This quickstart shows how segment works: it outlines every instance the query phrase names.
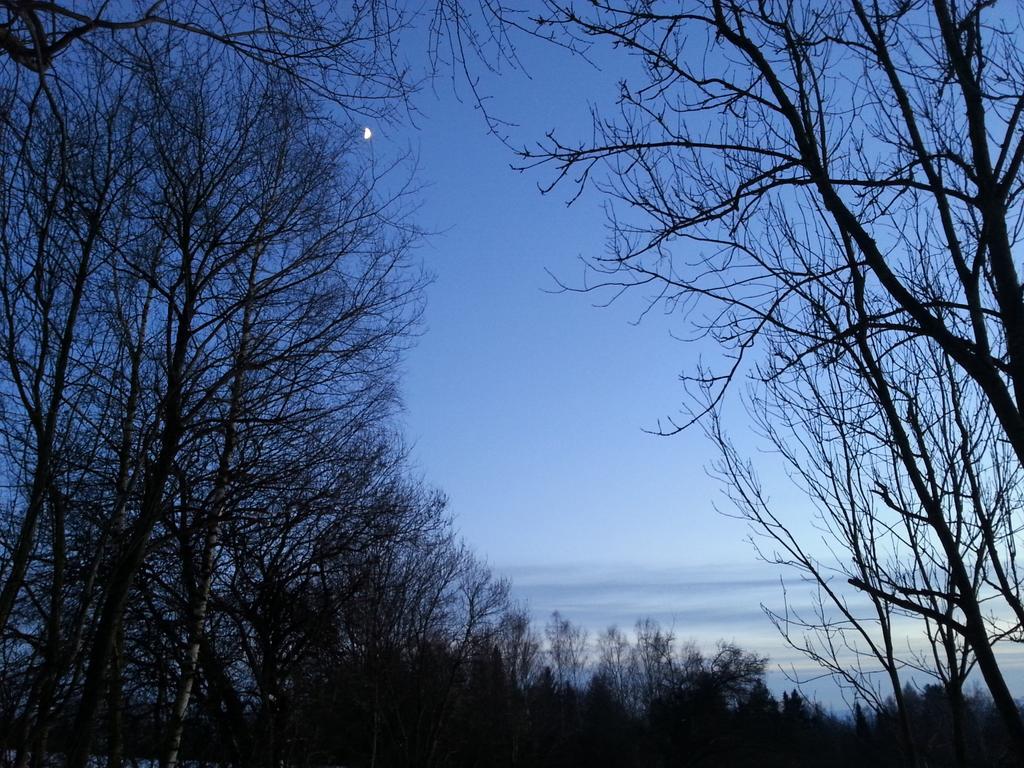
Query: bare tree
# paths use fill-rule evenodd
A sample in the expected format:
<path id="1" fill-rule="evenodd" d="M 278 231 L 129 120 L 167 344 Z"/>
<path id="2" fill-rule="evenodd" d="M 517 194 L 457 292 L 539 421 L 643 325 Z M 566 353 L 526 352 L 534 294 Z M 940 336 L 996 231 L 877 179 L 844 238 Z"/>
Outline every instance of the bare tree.
<path id="1" fill-rule="evenodd" d="M 794 533 L 794 520 L 774 510 L 749 464 L 743 462 L 714 419 L 710 431 L 724 453 L 719 467 L 740 512 L 769 543 L 762 553 L 767 560 L 795 567 L 816 586 L 818 598 L 813 616 L 802 616 L 792 610 L 769 614 L 786 637 L 854 689 L 856 696 L 881 711 L 887 694 L 895 698 L 911 763 L 915 752 L 901 693 L 910 673 L 936 676 L 951 699 L 958 759 L 967 760 L 963 734 L 963 684 L 974 663 L 974 651 L 959 623 L 961 599 L 943 550 L 922 510 L 938 506 L 952 534 L 960 560 L 969 568 L 975 595 L 1003 594 L 1011 605 L 1017 598 L 1004 573 L 1016 570 L 1012 519 L 1019 464 L 1002 441 L 990 410 L 972 397 L 962 375 L 933 349 L 905 345 L 880 354 L 914 440 L 914 454 L 906 461 L 870 371 L 848 365 L 861 358 L 856 350 L 840 356 L 825 349 L 813 366 L 796 365 L 770 382 L 753 404 L 762 429 L 812 501 L 824 544 L 801 543 Z M 1018 631 L 1019 617 L 993 614 L 987 618 L 992 643 Z M 873 681 L 882 673 L 889 690 Z M 860 592 L 851 596 L 849 584 Z"/>
<path id="2" fill-rule="evenodd" d="M 581 626 L 574 624 L 555 610 L 543 631 L 547 641 L 547 652 L 556 685 L 563 689 L 581 689 L 588 658 L 587 649 L 588 632 Z"/>
<path id="3" fill-rule="evenodd" d="M 197 661 L 220 531 L 236 492 L 234 477 L 248 477 L 247 483 L 279 483 L 273 452 L 246 473 L 243 468 L 257 456 L 326 424 L 338 413 L 343 422 L 378 417 L 392 400 L 393 341 L 408 328 L 414 283 L 403 282 L 404 234 L 391 241 L 366 180 L 345 178 L 337 165 L 344 152 L 321 132 L 305 106 L 275 80 L 233 88 L 224 70 L 196 72 L 186 67 L 170 77 L 155 67 L 143 107 L 148 117 L 149 196 L 141 215 L 152 222 L 165 247 L 142 262 L 125 266 L 157 294 L 151 312 L 164 320 L 153 329 L 155 437 L 152 450 L 137 469 L 138 500 L 104 590 L 75 729 L 79 739 L 72 760 L 83 760 L 114 637 L 136 574 L 145 560 L 153 533 L 173 514 L 184 531 L 185 562 L 193 566 L 188 636 L 166 760 L 172 763 Z M 198 530 L 195 555 L 186 551 Z"/>
<path id="4" fill-rule="evenodd" d="M 950 367 L 967 412 L 989 413 L 1016 466 L 1024 460 L 1024 307 L 1013 252 L 1019 227 L 1024 138 L 1020 121 L 1024 92 L 1019 23 L 985 2 L 799 4 L 710 0 L 670 8 L 641 3 L 547 4 L 535 32 L 582 52 L 604 42 L 636 58 L 642 74 L 621 84 L 614 114 L 596 114 L 593 139 L 576 142 L 556 135 L 524 154 L 527 164 L 554 168 L 555 183 L 594 183 L 625 204 L 612 216 L 612 252 L 591 262 L 593 285 L 653 290 L 654 301 L 687 313 L 691 329 L 715 339 L 725 352 L 721 364 L 697 371 L 698 398 L 684 419 L 670 420 L 664 431 L 675 432 L 721 405 L 730 382 L 747 372 L 758 386 L 783 378 L 793 365 L 817 366 L 830 355 L 842 357 L 873 394 L 912 503 L 901 514 L 917 536 L 911 551 L 940 563 L 949 583 L 914 584 L 954 603 L 954 617 L 928 616 L 958 634 L 969 648 L 1020 753 L 1024 756 L 1024 725 L 992 646 L 1006 635 L 1006 626 L 988 617 L 1018 616 L 1014 568 L 1003 558 L 999 570 L 978 570 L 978 559 L 992 556 L 982 538 L 1006 544 L 1016 531 L 1012 523 L 993 535 L 962 530 L 944 505 L 957 503 L 918 460 L 932 425 L 914 410 L 915 389 L 900 390 L 916 370 L 901 371 L 889 352 L 913 346 L 918 366 L 937 358 Z M 897 610 L 908 595 L 861 580 L 854 584 Z M 986 578 L 994 584 L 1001 608 L 988 601 Z M 772 345 L 771 335 L 788 337 L 786 346 Z"/>
<path id="5" fill-rule="evenodd" d="M 76 427 L 76 421 L 93 417 L 92 406 L 101 391 L 106 352 L 112 350 L 99 315 L 106 310 L 94 287 L 119 249 L 118 241 L 128 232 L 127 202 L 136 186 L 132 136 L 134 119 L 125 103 L 128 80 L 95 59 L 88 70 L 96 77 L 80 97 L 92 108 L 66 116 L 54 113 L 47 102 L 14 100 L 3 129 L 5 178 L 2 194 L 3 328 L 4 368 L 2 375 L 4 399 L 3 471 L 8 494 L 7 539 L 0 602 L 0 624 L 5 642 L 32 647 L 39 664 L 22 670 L 34 678 L 23 699 L 17 734 L 11 740 L 23 765 L 29 743 L 43 750 L 52 714 L 60 705 L 62 678 L 71 670 L 81 642 L 105 542 L 114 531 L 109 524 L 92 529 L 89 522 L 96 500 L 90 479 L 100 468 L 104 451 L 100 432 Z M 33 595 L 48 597 L 20 602 L 29 583 Z M 103 429 L 120 427 L 107 421 Z"/>
<path id="6" fill-rule="evenodd" d="M 500 642 L 509 604 L 507 583 L 498 578 L 452 535 L 440 498 L 422 497 L 414 504 L 429 512 L 430 525 L 411 526 L 405 535 L 384 541 L 360 554 L 349 571 L 351 602 L 341 621 L 349 655 L 363 671 L 363 709 L 368 713 L 370 765 L 444 765 L 458 692 L 468 676 L 471 662 Z M 524 653 L 527 663 L 532 663 L 528 648 Z"/>
<path id="7" fill-rule="evenodd" d="M 288 520 L 316 518 L 329 505 L 329 526 L 368 536 L 373 530 L 353 488 L 368 490 L 379 477 L 380 446 L 392 442 L 386 423 L 396 408 L 395 367 L 404 337 L 418 316 L 421 276 L 406 260 L 415 228 L 403 224 L 403 198 L 380 199 L 372 173 L 351 160 L 344 135 L 288 77 L 228 65 L 201 45 L 190 51 L 179 45 L 168 59 L 154 49 L 139 49 L 140 71 L 126 70 L 97 55 L 77 75 L 76 110 L 65 110 L 39 93 L 13 96 L 2 127 L 4 184 L 0 192 L 3 331 L 3 466 L 6 500 L 0 616 L 0 643 L 27 662 L 17 673 L 20 701 L 5 717 L 19 764 L 45 759 L 48 731 L 57 718 L 76 710 L 69 763 L 85 761 L 103 704 L 109 720 L 109 761 L 120 764 L 124 646 L 140 636 L 124 622 L 150 611 L 165 620 L 181 609 L 170 647 L 176 673 L 160 677 L 176 691 L 166 706 L 165 763 L 174 764 L 194 687 L 217 569 L 226 559 L 221 536 L 238 515 L 288 527 Z M 309 555 L 322 566 L 329 553 L 322 549 Z M 139 578 L 153 590 L 139 594 Z"/>
<path id="8" fill-rule="evenodd" d="M 398 35 L 409 23 L 409 13 L 390 1 L 340 6 L 274 0 L 236 1 L 223 3 L 189 0 L 156 0 L 150 3 L 128 0 L 64 3 L 8 1 L 0 2 L 0 53 L 8 63 L 54 80 L 73 79 L 75 75 L 61 66 L 67 57 L 68 70 L 74 70 L 79 50 L 107 49 L 113 62 L 123 58 L 131 44 L 143 39 L 148 47 L 162 47 L 168 37 L 200 39 L 247 63 L 291 79 L 308 91 L 354 112 L 385 115 L 398 107 L 414 85 L 406 68 L 399 64 L 395 55 Z"/>
<path id="9" fill-rule="evenodd" d="M 498 628 L 495 641 L 512 684 L 516 690 L 525 691 L 534 683 L 540 671 L 541 655 L 541 641 L 532 627 L 527 613 L 521 609 L 507 612 L 502 618 Z"/>
<path id="10" fill-rule="evenodd" d="M 597 649 L 595 675 L 602 677 L 606 682 L 615 699 L 629 712 L 639 714 L 643 708 L 639 689 L 640 667 L 638 656 L 626 635 L 615 626 L 611 626 L 595 640 Z"/>

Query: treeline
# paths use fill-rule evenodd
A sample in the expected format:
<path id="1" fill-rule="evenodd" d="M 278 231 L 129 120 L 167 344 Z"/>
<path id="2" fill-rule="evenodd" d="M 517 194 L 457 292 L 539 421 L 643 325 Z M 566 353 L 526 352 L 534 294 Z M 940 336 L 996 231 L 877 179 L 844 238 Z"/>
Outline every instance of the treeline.
<path id="1" fill-rule="evenodd" d="M 955 754 L 949 698 L 940 686 L 908 687 L 902 693 L 916 739 L 914 756 L 905 753 L 894 702 L 873 713 L 861 707 L 836 716 L 794 689 L 775 696 L 765 684 L 766 659 L 726 642 L 704 651 L 645 619 L 629 635 L 613 627 L 594 638 L 556 613 L 540 631 L 508 598 L 507 590 L 448 536 L 441 527 L 436 534 L 377 554 L 370 568 L 353 563 L 342 590 L 331 595 L 310 584 L 281 598 L 326 608 L 286 627 L 290 642 L 259 658 L 250 650 L 256 641 L 214 623 L 202 655 L 196 691 L 186 719 L 181 759 L 191 765 L 252 766 L 451 767 L 492 766 L 565 768 L 579 766 L 904 766 L 1015 765 L 1000 719 L 989 698 L 979 693 L 966 697 L 969 755 L 964 762 Z M 133 672 L 119 711 L 124 724 L 118 759 L 130 765 L 156 763 L 176 673 L 144 645 L 125 650 Z M 109 744 L 102 735 L 96 744 L 98 764 L 110 764 Z M 264 689 L 268 668 L 276 671 L 272 693 Z M 270 628 L 252 628 L 258 638 Z"/>
<path id="2" fill-rule="evenodd" d="M 556 768 L 583 766 L 894 766 L 1004 766 L 1017 765 L 998 712 L 987 694 L 972 692 L 962 702 L 967 754 L 958 754 L 950 698 L 940 685 L 906 686 L 901 697 L 914 739 L 914 751 L 906 751 L 896 704 L 891 697 L 872 712 L 858 702 L 852 712 L 831 713 L 794 688 L 775 696 L 765 683 L 766 658 L 724 641 L 709 650 L 678 640 L 652 620 L 640 620 L 630 634 L 613 627 L 593 638 L 556 612 L 539 632 L 516 606 L 506 606 L 493 620 L 480 624 L 478 636 L 467 645 L 451 642 L 454 631 L 425 646 L 417 640 L 390 649 L 386 663 L 369 671 L 358 652 L 340 652 L 318 695 L 310 691 L 308 715 L 297 720 L 295 744 L 304 744 L 303 764 L 361 766 L 512 766 Z M 218 755 L 200 751 L 196 757 L 217 762 Z"/>

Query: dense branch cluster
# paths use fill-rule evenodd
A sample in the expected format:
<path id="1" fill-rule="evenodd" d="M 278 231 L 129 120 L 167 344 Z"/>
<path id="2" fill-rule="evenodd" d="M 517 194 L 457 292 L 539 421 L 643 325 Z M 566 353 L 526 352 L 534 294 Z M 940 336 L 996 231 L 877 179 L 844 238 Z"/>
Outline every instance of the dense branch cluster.
<path id="1" fill-rule="evenodd" d="M 396 52 L 399 35 L 410 23 L 411 10 L 385 0 L 340 5 L 302 0 L 232 0 L 223 3 L 204 0 L 92 0 L 85 2 L 39 2 L 32 0 L 4 0 L 0 5 L 0 66 L 12 76 L 20 69 L 58 80 L 66 78 L 75 58 L 83 50 L 100 51 L 122 64 L 131 58 L 130 48 L 141 40 L 150 46 L 163 46 L 168 38 L 202 40 L 251 71 L 271 71 L 345 111 L 383 116 L 399 108 L 415 86 L 409 68 L 400 64 Z"/>
<path id="2" fill-rule="evenodd" d="M 101 720 L 113 765 L 120 764 L 126 719 L 140 700 L 160 715 L 148 730 L 152 757 L 176 764 L 190 705 L 197 693 L 220 696 L 225 715 L 262 735 L 246 750 L 265 749 L 279 764 L 282 686 L 320 641 L 341 600 L 365 587 L 343 581 L 387 557 L 447 557 L 440 579 L 451 625 L 473 628 L 500 605 L 505 591 L 445 534 L 440 502 L 408 480 L 393 425 L 398 355 L 419 312 L 422 278 L 407 254 L 416 231 L 403 222 L 402 198 L 382 199 L 373 175 L 294 78 L 228 58 L 200 38 L 171 33 L 101 50 L 86 46 L 66 59 L 75 66 L 34 81 L 10 79 L 0 127 L 0 376 L 3 568 L 0 589 L 4 743 L 16 765 L 42 764 L 54 745 L 75 767 L 87 764 Z M 35 14 L 34 4 L 15 3 L 16 15 Z M 416 578 L 429 579 L 430 569 L 420 562 Z"/>

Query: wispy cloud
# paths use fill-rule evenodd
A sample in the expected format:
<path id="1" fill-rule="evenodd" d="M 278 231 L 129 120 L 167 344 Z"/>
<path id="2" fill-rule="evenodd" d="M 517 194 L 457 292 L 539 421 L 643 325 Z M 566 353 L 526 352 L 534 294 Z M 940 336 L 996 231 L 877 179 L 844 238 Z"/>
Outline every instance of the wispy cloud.
<path id="1" fill-rule="evenodd" d="M 760 607 L 762 603 L 781 602 L 781 592 L 777 574 L 764 564 L 662 567 L 639 564 L 604 565 L 577 563 L 560 565 L 498 567 L 498 571 L 511 578 L 514 594 L 526 603 L 534 616 L 542 622 L 554 609 L 595 633 L 613 624 L 629 629 L 638 618 L 652 618 L 673 629 L 679 637 L 699 639 L 776 635 Z"/>

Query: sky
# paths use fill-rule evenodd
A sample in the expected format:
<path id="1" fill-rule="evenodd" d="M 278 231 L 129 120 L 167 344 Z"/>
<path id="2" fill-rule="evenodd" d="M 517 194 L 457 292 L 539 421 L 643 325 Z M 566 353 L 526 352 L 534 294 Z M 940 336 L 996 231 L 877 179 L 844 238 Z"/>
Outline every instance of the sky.
<path id="1" fill-rule="evenodd" d="M 485 123 L 466 93 L 460 103 L 450 81 L 435 82 L 434 95 L 420 99 L 419 127 L 401 135 L 418 155 L 423 204 L 416 217 L 433 233 L 421 249 L 422 260 L 435 279 L 430 288 L 423 332 L 409 358 L 404 382 L 407 424 L 415 456 L 426 477 L 446 491 L 463 534 L 497 566 L 549 564 L 568 561 L 672 564 L 698 556 L 706 565 L 750 555 L 738 545 L 744 531 L 709 513 L 714 485 L 704 473 L 705 440 L 696 432 L 670 439 L 647 434 L 661 416 L 678 413 L 682 392 L 677 378 L 695 351 L 671 338 L 672 318 L 649 316 L 637 326 L 645 302 L 639 293 L 606 308 L 594 306 L 606 297 L 559 292 L 556 278 L 574 286 L 582 281 L 581 258 L 604 250 L 604 215 L 599 196 L 588 195 L 567 208 L 568 189 L 543 196 L 537 191 L 545 172 L 514 172 L 515 156 L 487 132 Z M 494 109 L 516 114 L 515 136 L 534 137 L 553 127 L 578 131 L 587 109 L 586 92 L 610 85 L 608 75 L 558 55 L 558 80 L 515 73 L 495 79 Z M 536 55 L 529 62 L 531 73 L 556 64 Z"/>
<path id="2" fill-rule="evenodd" d="M 369 151 L 384 157 L 407 151 L 416 157 L 421 203 L 415 219 L 429 231 L 418 256 L 433 276 L 420 337 L 406 359 L 403 383 L 405 428 L 415 467 L 429 483 L 445 491 L 458 532 L 497 573 L 511 580 L 513 595 L 526 604 L 540 625 L 555 610 L 595 634 L 613 623 L 627 629 L 640 617 L 653 617 L 681 638 L 709 647 L 720 638 L 771 657 L 769 680 L 776 688 L 792 684 L 786 675 L 814 678 L 814 666 L 784 644 L 760 606 L 782 611 L 784 601 L 779 569 L 758 560 L 744 522 L 720 513 L 721 487 L 706 471 L 714 449 L 697 428 L 669 438 L 652 435 L 659 419 L 679 414 L 685 396 L 678 375 L 692 369 L 700 356 L 716 354 L 707 342 L 678 341 L 681 321 L 658 310 L 645 314 L 646 296 L 634 292 L 605 307 L 607 296 L 559 291 L 558 285 L 582 285 L 581 258 L 602 253 L 605 246 L 605 200 L 591 190 L 567 206 L 574 189 L 565 186 L 543 196 L 538 187 L 551 179 L 549 170 L 515 171 L 516 155 L 492 135 L 465 84 L 441 77 L 418 96 L 415 125 L 376 127 Z M 527 69 L 480 77 L 490 113 L 516 123 L 507 130 L 514 146 L 529 145 L 552 128 L 567 136 L 589 136 L 591 104 L 610 104 L 620 72 L 610 66 L 600 69 L 549 46 L 526 42 L 519 51 Z M 806 503 L 747 434 L 747 420 L 736 402 L 727 420 L 731 431 L 774 481 L 775 501 L 813 533 Z M 842 706 L 834 687 L 820 681 L 804 689 L 829 705 Z M 808 607 L 809 592 L 797 579 L 789 599 Z"/>
<path id="3" fill-rule="evenodd" d="M 403 382 L 405 427 L 415 467 L 429 483 L 445 491 L 459 533 L 496 572 L 511 579 L 513 592 L 542 624 L 554 609 L 595 633 L 611 624 L 630 628 L 637 618 L 650 616 L 675 629 L 679 637 L 710 644 L 720 638 L 783 652 L 759 605 L 781 596 L 776 571 L 757 561 L 743 522 L 716 513 L 719 485 L 706 472 L 711 446 L 697 429 L 671 438 L 651 434 L 661 417 L 677 415 L 684 397 L 679 376 L 710 350 L 672 338 L 680 323 L 660 310 L 644 315 L 647 296 L 632 293 L 605 307 L 607 296 L 559 291 L 558 284 L 581 285 L 581 258 L 604 251 L 606 217 L 601 196 L 589 192 L 569 206 L 570 187 L 542 196 L 538 187 L 549 179 L 547 171 L 517 172 L 515 154 L 488 132 L 486 121 L 463 83 L 440 77 L 418 97 L 415 124 L 396 128 L 373 126 L 372 151 L 381 157 L 409 150 L 416 158 L 420 205 L 415 218 L 429 232 L 418 253 L 433 279 L 420 336 L 406 358 Z M 491 112 L 517 123 L 507 130 L 514 143 L 526 144 L 555 128 L 568 134 L 589 131 L 589 105 L 614 93 L 617 75 L 543 45 L 529 45 L 521 52 L 527 71 L 511 71 L 482 81 Z"/>
<path id="4" fill-rule="evenodd" d="M 404 385 L 408 434 L 424 476 L 447 492 L 462 533 L 496 566 L 540 565 L 569 561 L 707 565 L 750 557 L 740 543 L 744 526 L 709 513 L 715 485 L 704 473 L 708 446 L 697 432 L 669 439 L 648 434 L 661 416 L 678 414 L 683 395 L 677 376 L 694 362 L 698 350 L 672 339 L 673 319 L 655 313 L 636 323 L 647 303 L 641 294 L 628 295 L 610 307 L 594 306 L 606 296 L 559 292 L 557 280 L 576 286 L 582 282 L 581 258 L 604 250 L 605 220 L 601 197 L 590 194 L 567 207 L 568 188 L 543 197 L 538 190 L 546 172 L 514 172 L 515 156 L 491 135 L 468 93 L 443 79 L 417 101 L 422 113 L 417 126 L 383 139 L 408 144 L 418 157 L 419 176 L 425 183 L 417 219 L 433 231 L 421 249 L 422 260 L 433 276 L 422 335 L 407 360 Z M 569 133 L 589 129 L 588 96 L 607 92 L 615 77 L 537 45 L 527 60 L 532 80 L 517 72 L 490 79 L 493 110 L 520 123 L 511 133 L 525 143 L 556 127 Z M 543 75 L 557 66 L 558 78 Z"/>

